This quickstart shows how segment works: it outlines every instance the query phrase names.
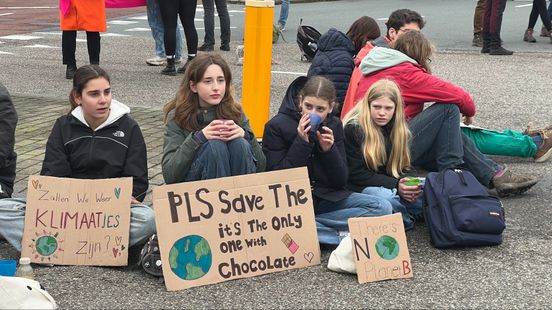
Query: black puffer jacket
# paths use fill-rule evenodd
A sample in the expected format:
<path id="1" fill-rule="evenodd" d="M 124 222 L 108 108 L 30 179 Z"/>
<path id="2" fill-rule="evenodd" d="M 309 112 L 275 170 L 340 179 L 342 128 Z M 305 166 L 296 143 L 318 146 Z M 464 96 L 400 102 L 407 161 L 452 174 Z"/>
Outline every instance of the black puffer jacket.
<path id="1" fill-rule="evenodd" d="M 334 146 L 327 152 L 321 152 L 317 141 L 308 143 L 298 137 L 297 128 L 301 115 L 297 109 L 297 99 L 299 91 L 304 85 L 307 79 L 306 77 L 299 77 L 290 85 L 277 115 L 272 118 L 265 126 L 262 146 L 267 162 L 267 171 L 301 167 L 307 166 L 313 192 L 315 209 L 319 198 L 331 201 L 338 201 L 348 197 L 352 192 L 345 190 L 348 175 L 342 125 L 340 118 L 331 115 L 320 125 L 328 127 L 334 132 Z"/>
<path id="2" fill-rule="evenodd" d="M 58 118 L 48 139 L 41 175 L 87 179 L 115 178 L 120 177 L 133 177 L 133 195 L 139 202 L 144 200 L 148 187 L 147 154 L 145 142 L 139 126 L 128 114 L 123 111 L 122 116 L 104 127 L 94 131 L 72 114 Z M 116 113 L 116 103 L 112 102 L 111 113 Z M 118 103 L 124 107 L 128 112 L 128 107 Z"/>
<path id="3" fill-rule="evenodd" d="M 353 43 L 344 33 L 332 28 L 321 36 L 318 45 L 318 49 L 310 67 L 308 71 L 308 77 L 319 75 L 323 75 L 332 81 L 336 89 L 337 108 L 333 112 L 334 115 L 339 115 L 341 110 L 341 106 L 344 102 L 352 72 L 354 68 L 354 57 L 357 52 Z"/>
<path id="4" fill-rule="evenodd" d="M 351 172 L 349 177 L 348 188 L 359 193 L 366 187 L 383 187 L 391 189 L 398 187 L 399 179 L 389 176 L 386 170 L 387 163 L 379 167 L 377 171 L 373 171 L 366 163 L 362 151 L 362 144 L 364 140 L 364 133 L 358 122 L 348 122 L 344 130 L 348 167 Z M 391 154 L 391 146 L 390 137 L 394 122 L 393 120 L 384 127 L 382 131 L 385 141 L 386 154 Z"/>
<path id="5" fill-rule="evenodd" d="M 18 119 L 16 111 L 8 91 L 1 83 L 0 86 L 0 198 L 4 198 L 11 197 L 13 192 L 13 188 L 16 170 L 16 154 L 14 150 L 15 140 L 15 131 Z"/>

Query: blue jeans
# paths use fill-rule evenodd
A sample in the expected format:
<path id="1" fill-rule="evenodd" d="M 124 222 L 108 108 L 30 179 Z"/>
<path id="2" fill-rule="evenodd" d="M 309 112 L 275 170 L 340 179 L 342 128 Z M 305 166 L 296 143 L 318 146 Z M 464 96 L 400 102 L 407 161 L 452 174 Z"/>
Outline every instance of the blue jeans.
<path id="1" fill-rule="evenodd" d="M 430 171 L 436 170 L 441 171 L 450 168 L 463 167 L 472 173 L 482 185 L 490 187 L 490 183 L 496 172 L 502 169 L 498 164 L 481 153 L 469 138 L 461 132 L 459 124 L 460 116 L 458 106 L 453 104 L 435 103 L 409 121 L 409 127 L 412 133 L 411 155 L 412 155 L 411 161 L 414 166 L 421 166 Z"/>
<path id="2" fill-rule="evenodd" d="M 228 142 L 217 140 L 209 140 L 202 145 L 191 166 L 186 176 L 185 181 L 192 181 L 210 179 L 222 177 L 250 174 L 256 172 L 256 161 L 253 155 L 249 142 L 242 138 L 238 138 Z"/>
<path id="3" fill-rule="evenodd" d="M 288 18 L 289 10 L 290 0 L 282 0 L 281 4 L 280 15 L 277 23 L 285 26 Z"/>
<path id="4" fill-rule="evenodd" d="M 414 203 L 410 203 L 400 197 L 396 189 L 390 189 L 383 187 L 366 187 L 362 192 L 362 193 L 371 195 L 383 198 L 390 202 L 393 208 L 393 213 L 400 212 L 402 216 L 405 230 L 410 230 L 414 227 L 415 219 L 419 219 L 423 217 L 423 194 Z"/>
<path id="5" fill-rule="evenodd" d="M 354 192 L 345 199 L 335 202 L 321 199 L 315 208 L 316 212 L 315 217 L 319 242 L 323 244 L 338 245 L 343 238 L 349 233 L 348 222 L 348 218 L 359 217 L 370 217 L 387 215 L 392 213 L 393 208 L 390 202 L 385 199 L 363 193 L 358 193 Z"/>
<path id="6" fill-rule="evenodd" d="M 21 245 L 25 220 L 26 198 L 7 198 L 5 199 L 0 199 L 0 233 L 19 253 L 21 250 Z M 129 242 L 129 246 L 140 245 L 146 242 L 149 237 L 155 233 L 156 229 L 153 209 L 144 204 L 131 204 Z"/>
<path id="7" fill-rule="evenodd" d="M 155 42 L 155 52 L 156 56 L 160 57 L 165 58 L 166 56 L 164 44 L 164 28 L 157 0 L 147 0 L 147 15 L 148 23 L 151 29 L 152 36 Z M 176 34 L 176 48 L 175 55 L 177 59 L 181 57 L 182 53 L 182 35 L 180 30 L 177 25 Z"/>
<path id="8" fill-rule="evenodd" d="M 460 116 L 458 106 L 451 104 L 436 103 L 426 109 L 407 122 L 412 134 L 411 149 L 411 161 L 413 165 L 418 166 L 426 167 L 428 163 L 435 163 L 439 171 L 460 166 L 463 162 L 463 152 L 460 127 L 459 122 Z"/>
<path id="9" fill-rule="evenodd" d="M 221 38 L 221 45 L 228 45 L 230 42 L 230 19 L 227 7 L 227 0 L 203 0 L 205 33 L 204 40 L 204 44 L 210 46 L 214 46 L 215 42 L 214 33 L 215 24 L 214 19 L 214 7 L 216 4 L 216 7 L 220 22 Z"/>

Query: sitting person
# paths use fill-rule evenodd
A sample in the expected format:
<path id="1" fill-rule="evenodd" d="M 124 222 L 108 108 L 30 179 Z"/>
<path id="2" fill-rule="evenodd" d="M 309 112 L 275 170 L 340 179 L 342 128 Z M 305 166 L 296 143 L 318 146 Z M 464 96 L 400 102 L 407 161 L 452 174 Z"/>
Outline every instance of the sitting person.
<path id="1" fill-rule="evenodd" d="M 0 82 L 0 115 L 3 115 L 0 119 L 0 198 L 8 198 L 12 196 L 16 170 L 16 154 L 14 150 L 15 140 L 15 131 L 18 119 L 16 111 L 11 99 L 10 95 L 5 87 Z"/>
<path id="2" fill-rule="evenodd" d="M 356 105 L 355 97 L 358 83 L 363 74 L 360 71 L 359 66 L 362 60 L 375 46 L 384 47 L 391 47 L 399 36 L 409 31 L 420 31 L 424 28 L 425 23 L 422 17 L 418 12 L 407 9 L 399 9 L 392 12 L 385 24 L 387 29 L 386 34 L 375 39 L 366 42 L 365 44 L 356 55 L 354 61 L 354 68 L 351 75 L 349 84 L 343 104 L 341 112 L 341 118 L 344 119 L 345 115 Z"/>
<path id="3" fill-rule="evenodd" d="M 378 196 L 386 199 L 393 205 L 395 210 L 403 210 L 416 218 L 423 218 L 422 201 L 422 186 L 408 186 L 406 176 L 411 166 L 410 139 L 411 135 L 405 118 L 403 104 L 400 91 L 395 83 L 389 80 L 382 79 L 372 85 L 365 96 L 347 115 L 344 121 L 345 125 L 344 130 L 347 161 L 350 174 L 348 183 L 351 189 Z M 432 152 L 431 148 L 427 148 L 426 152 Z"/>
<path id="4" fill-rule="evenodd" d="M 168 184 L 261 172 L 265 170 L 266 160 L 261 148 L 252 130 L 247 117 L 233 96 L 231 71 L 227 63 L 218 53 L 205 53 L 197 56 L 190 62 L 175 98 L 166 104 L 164 108 L 166 125 L 165 130 L 162 164 L 164 180 Z"/>
<path id="5" fill-rule="evenodd" d="M 132 198 L 129 202 L 131 212 L 130 225 L 129 246 L 140 246 L 155 232 L 154 211 L 148 206 L 141 203 L 145 197 L 148 186 L 148 180 L 146 146 L 139 126 L 129 115 L 130 109 L 125 105 L 112 99 L 110 76 L 97 65 L 85 65 L 76 71 L 73 80 L 73 87 L 70 93 L 71 112 L 58 118 L 48 139 L 41 174 L 47 176 L 83 179 L 95 179 L 129 177 L 133 178 Z M 7 198 L 0 200 L 0 233 L 17 251 L 21 251 L 21 243 L 23 235 L 26 199 Z M 123 132 L 125 135 L 112 135 L 117 131 Z"/>
<path id="6" fill-rule="evenodd" d="M 366 16 L 362 16 L 351 25 L 346 35 L 336 29 L 332 28 L 321 36 L 318 43 L 318 49 L 309 68 L 307 76 L 321 75 L 326 77 L 334 83 L 336 90 L 336 106 L 332 113 L 339 116 L 345 97 L 354 66 L 354 57 L 365 44 L 370 40 L 377 39 L 380 35 L 380 30 L 376 21 L 370 17 Z"/>
<path id="7" fill-rule="evenodd" d="M 405 105 L 405 113 L 410 129 L 413 134 L 413 142 L 411 147 L 412 165 L 421 166 L 428 170 L 441 170 L 461 166 L 473 173 L 480 183 L 489 188 L 495 188 L 500 197 L 522 194 L 538 182 L 536 178 L 516 176 L 506 167 L 498 164 L 481 153 L 467 136 L 461 133 L 457 114 L 462 113 L 465 124 L 472 124 L 476 109 L 470 94 L 461 88 L 431 75 L 428 60 L 432 54 L 432 45 L 420 31 L 410 31 L 398 37 L 394 44 L 394 49 L 375 47 L 363 60 L 360 66 L 363 76 L 359 82 L 355 101 L 358 102 L 375 82 L 383 78 L 391 79 L 399 86 Z M 429 143 L 427 137 L 435 135 L 440 138 L 431 143 L 437 143 L 433 148 L 436 152 L 424 153 L 424 143 Z M 436 157 L 436 167 L 428 165 L 427 157 Z M 442 122 L 454 122 L 454 124 L 448 123 L 447 131 L 436 130 L 443 127 Z M 430 107 L 424 110 L 424 102 L 438 102 Z"/>
<path id="8" fill-rule="evenodd" d="M 393 210 L 391 205 L 387 200 L 363 193 L 356 193 L 345 189 L 348 175 L 342 124 L 339 118 L 330 114 L 335 106 L 335 90 L 332 82 L 326 78 L 319 76 L 315 76 L 308 79 L 304 77 L 299 77 L 289 86 L 278 113 L 265 126 L 262 146 L 267 159 L 267 170 L 276 170 L 301 167 L 307 166 L 312 190 L 313 202 L 319 242 L 323 244 L 337 245 L 348 232 L 348 219 L 352 217 L 363 217 L 378 216 L 390 214 Z M 320 120 L 320 125 L 315 124 L 316 120 Z"/>

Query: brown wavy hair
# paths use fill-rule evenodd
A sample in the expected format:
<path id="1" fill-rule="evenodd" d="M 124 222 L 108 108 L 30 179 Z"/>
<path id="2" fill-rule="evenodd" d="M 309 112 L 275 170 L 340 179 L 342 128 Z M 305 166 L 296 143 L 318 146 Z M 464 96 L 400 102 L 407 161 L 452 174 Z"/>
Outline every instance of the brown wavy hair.
<path id="1" fill-rule="evenodd" d="M 362 48 L 363 48 L 367 41 L 377 39 L 381 34 L 380 29 L 377 23 L 373 18 L 366 16 L 362 16 L 355 21 L 350 27 L 346 34 L 351 40 L 354 44 L 357 52 Z"/>
<path id="2" fill-rule="evenodd" d="M 174 110 L 174 119 L 179 126 L 188 131 L 196 131 L 202 129 L 199 123 L 200 100 L 198 94 L 193 92 L 190 87 L 191 83 L 197 84 L 202 80 L 207 68 L 211 65 L 218 65 L 222 70 L 225 78 L 226 90 L 221 102 L 215 107 L 216 111 L 216 115 L 218 119 L 225 119 L 232 120 L 238 125 L 242 126 L 242 110 L 241 106 L 235 99 L 234 90 L 231 85 L 232 75 L 230 68 L 224 59 L 218 53 L 202 53 L 195 57 L 188 65 L 181 83 L 174 99 L 168 102 L 163 108 L 165 115 L 165 122 L 169 121 L 169 114 Z"/>
<path id="3" fill-rule="evenodd" d="M 422 32 L 418 31 L 408 31 L 397 38 L 394 44 L 393 48 L 399 51 L 413 59 L 429 73 L 431 73 L 430 62 L 430 57 L 432 56 L 434 48 L 430 41 L 424 36 Z"/>

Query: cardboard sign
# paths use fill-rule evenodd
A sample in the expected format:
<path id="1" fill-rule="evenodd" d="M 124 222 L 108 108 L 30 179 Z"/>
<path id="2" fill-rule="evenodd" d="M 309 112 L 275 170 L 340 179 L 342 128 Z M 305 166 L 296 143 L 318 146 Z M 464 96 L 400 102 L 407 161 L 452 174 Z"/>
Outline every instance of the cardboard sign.
<path id="1" fill-rule="evenodd" d="M 353 258 L 356 264 L 358 280 L 360 284 L 370 282 L 390 279 L 409 278 L 413 276 L 412 267 L 408 250 L 401 213 L 396 213 L 391 215 L 377 217 L 351 218 L 348 220 L 353 252 Z"/>
<path id="2" fill-rule="evenodd" d="M 62 265 L 77 265 L 122 266 L 127 265 L 130 221 L 130 203 L 132 192 L 132 178 L 101 179 L 91 180 L 49 177 L 43 176 L 30 176 L 28 182 L 27 205 L 26 209 L 24 234 L 22 242 L 22 256 L 30 257 L 32 262 Z"/>
<path id="3" fill-rule="evenodd" d="M 160 186 L 153 189 L 155 216 L 165 282 L 167 289 L 171 291 L 231 280 L 315 265 L 320 263 L 320 251 L 316 230 L 310 185 L 306 167 L 287 170 Z"/>

